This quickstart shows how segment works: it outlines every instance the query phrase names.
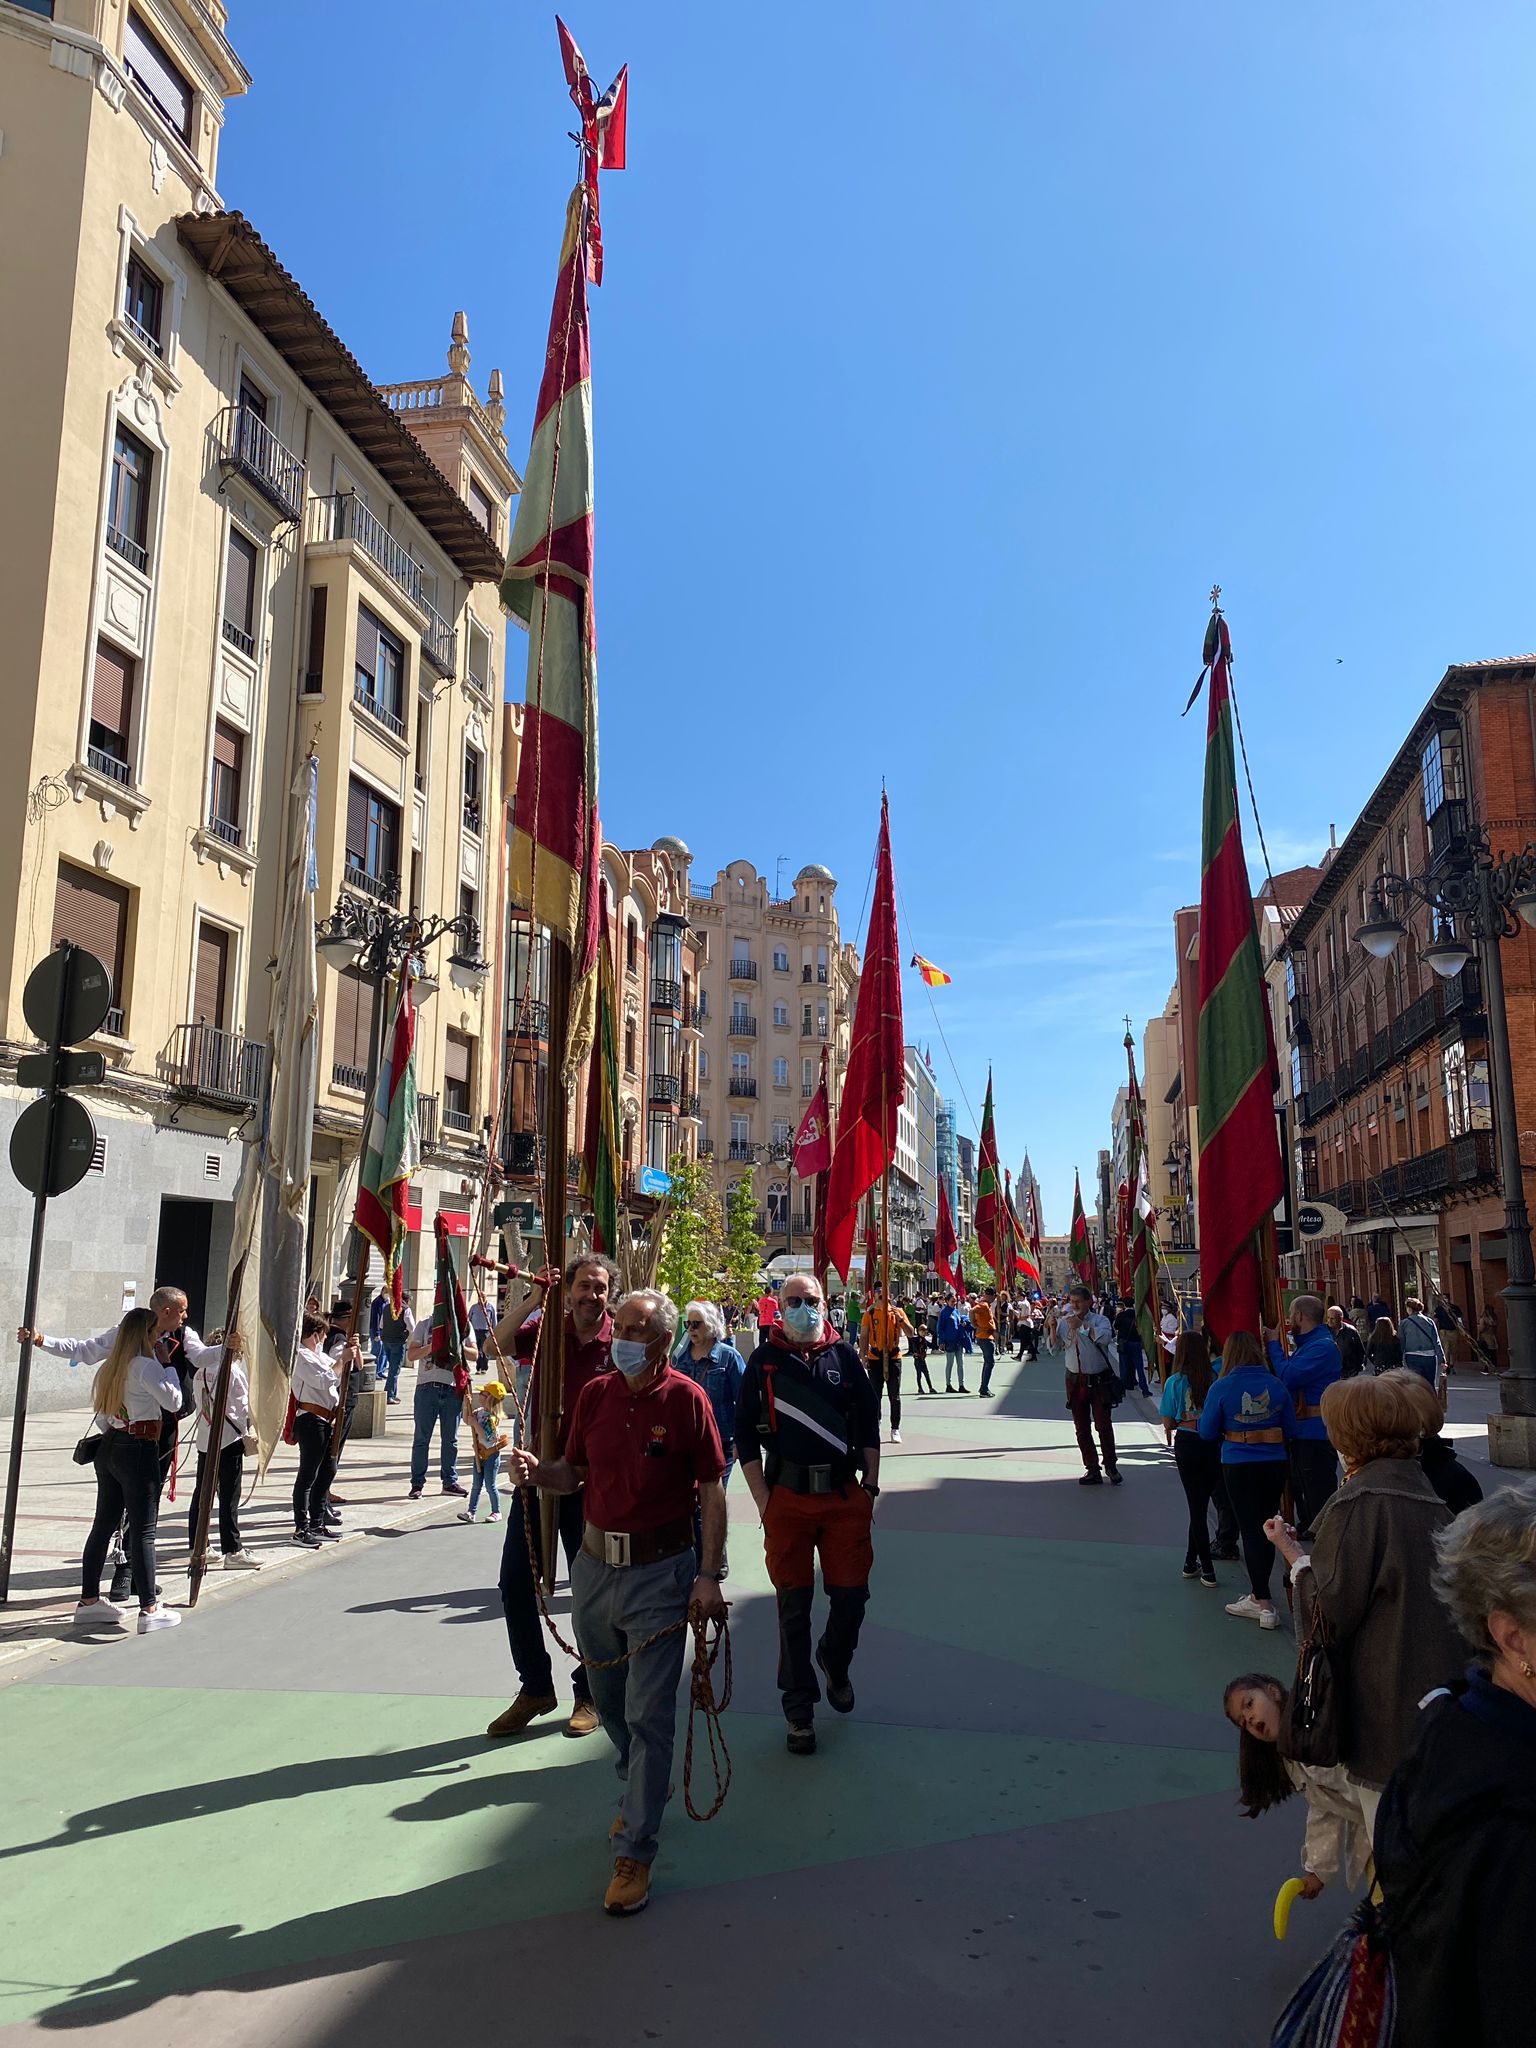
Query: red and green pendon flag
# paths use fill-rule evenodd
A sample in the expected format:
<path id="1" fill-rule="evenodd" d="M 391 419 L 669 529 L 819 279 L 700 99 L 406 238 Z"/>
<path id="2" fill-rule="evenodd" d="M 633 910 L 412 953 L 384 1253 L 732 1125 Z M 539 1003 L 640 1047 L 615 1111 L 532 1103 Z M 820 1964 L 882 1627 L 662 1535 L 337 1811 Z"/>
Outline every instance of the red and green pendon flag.
<path id="1" fill-rule="evenodd" d="M 445 1216 L 439 1210 L 434 1221 L 436 1248 L 436 1275 L 428 1354 L 433 1365 L 452 1369 L 455 1390 L 462 1395 L 468 1388 L 469 1376 L 465 1347 L 471 1336 L 466 1304 L 453 1256 L 452 1243 Z"/>
<path id="2" fill-rule="evenodd" d="M 1157 1215 L 1149 1195 L 1145 1108 L 1135 1068 L 1133 1040 L 1129 1031 L 1124 1042 L 1128 1057 L 1128 1098 L 1130 1142 L 1128 1158 L 1130 1291 L 1140 1336 L 1148 1361 L 1159 1358 L 1160 1317 L 1156 1267 L 1157 1249 Z"/>
<path id="3" fill-rule="evenodd" d="M 1011 1172 L 1005 1169 L 1005 1210 L 1011 1242 L 1010 1286 L 1014 1273 L 1024 1278 L 1026 1286 L 1038 1289 L 1041 1283 L 1038 1265 L 1033 1255 L 1023 1223 L 1014 1204 L 1011 1182 Z"/>
<path id="4" fill-rule="evenodd" d="M 410 1179 L 420 1164 L 420 1137 L 415 1060 L 415 1014 L 408 971 L 401 972 L 393 1018 L 375 1087 L 361 1161 L 355 1220 L 357 1230 L 379 1250 L 384 1262 L 385 1284 L 397 1314 L 403 1305 L 402 1263 Z"/>
<path id="5" fill-rule="evenodd" d="M 973 1216 L 973 1230 L 981 1254 L 993 1271 L 998 1286 L 1005 1283 L 1005 1263 L 1001 1247 L 999 1162 L 994 1119 L 992 1076 L 989 1067 L 977 1158 L 977 1175 Z"/>
<path id="6" fill-rule="evenodd" d="M 604 895 L 602 918 L 605 935 L 600 948 L 596 1027 L 589 1066 L 582 1165 L 582 1188 L 593 1209 L 593 1250 L 613 1257 L 618 1242 L 619 1168 L 618 1117 L 619 1090 L 616 1051 L 615 995 L 613 968 L 606 933 L 607 909 Z"/>
<path id="7" fill-rule="evenodd" d="M 1074 1200 L 1069 1243 L 1069 1260 L 1083 1283 L 1095 1290 L 1098 1282 L 1097 1265 L 1082 1199 L 1079 1175 L 1074 1175 Z"/>
<path id="8" fill-rule="evenodd" d="M 601 927 L 599 905 L 601 838 L 598 815 L 598 718 L 595 626 L 593 609 L 594 497 L 588 271 L 592 219 L 589 186 L 582 181 L 571 194 L 531 447 L 500 592 L 503 604 L 529 627 L 528 665 L 508 872 L 509 896 L 572 953 L 572 983 L 566 1044 L 551 1049 L 572 1080 L 590 1049 L 594 1030 Z"/>
<path id="9" fill-rule="evenodd" d="M 1259 1335 L 1271 1315 L 1267 1305 L 1275 1294 L 1271 1216 L 1285 1189 L 1274 1103 L 1278 1077 L 1261 956 L 1238 813 L 1228 628 L 1219 608 L 1213 611 L 1203 650 L 1209 690 L 1203 817 L 1198 976 L 1199 1236 L 1201 1281 L 1207 1325 L 1218 1340 L 1241 1329 Z"/>

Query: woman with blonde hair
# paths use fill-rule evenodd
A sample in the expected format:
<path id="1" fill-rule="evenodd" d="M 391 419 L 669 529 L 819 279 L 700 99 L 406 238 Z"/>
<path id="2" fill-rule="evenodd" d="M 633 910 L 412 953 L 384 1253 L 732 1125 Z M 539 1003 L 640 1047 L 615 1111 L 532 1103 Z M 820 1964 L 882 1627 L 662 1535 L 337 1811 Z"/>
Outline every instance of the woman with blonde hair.
<path id="1" fill-rule="evenodd" d="M 1313 1608 L 1329 1632 L 1336 1680 L 1347 1708 L 1339 1756 L 1358 1792 L 1370 1828 L 1386 1782 L 1411 1745 L 1419 1703 L 1428 1692 L 1455 1680 L 1463 1659 L 1456 1632 L 1431 1590 L 1436 1538 L 1452 1518 L 1418 1463 L 1424 1419 L 1419 1392 L 1393 1373 L 1338 1381 L 1325 1390 L 1321 1404 L 1328 1434 L 1344 1468 L 1344 1481 L 1316 1517 L 1309 1553 L 1292 1527 L 1276 1517 L 1265 1530 L 1291 1568 L 1298 1634 L 1305 1635 Z"/>
<path id="2" fill-rule="evenodd" d="M 135 1308 L 123 1317 L 111 1350 L 97 1370 L 93 1383 L 94 1426 L 100 1437 L 95 1456 L 97 1495 L 95 1514 L 82 1556 L 82 1590 L 74 1621 L 84 1629 L 121 1628 L 126 1620 L 124 1609 L 100 1596 L 101 1577 L 112 1536 L 126 1516 L 126 1547 L 133 1589 L 139 1598 L 138 1633 L 147 1633 L 179 1624 L 180 1613 L 157 1603 L 155 1542 L 159 1497 L 158 1445 L 163 1416 L 176 1414 L 182 1405 L 178 1375 L 154 1354 L 158 1315 L 152 1308 Z"/>

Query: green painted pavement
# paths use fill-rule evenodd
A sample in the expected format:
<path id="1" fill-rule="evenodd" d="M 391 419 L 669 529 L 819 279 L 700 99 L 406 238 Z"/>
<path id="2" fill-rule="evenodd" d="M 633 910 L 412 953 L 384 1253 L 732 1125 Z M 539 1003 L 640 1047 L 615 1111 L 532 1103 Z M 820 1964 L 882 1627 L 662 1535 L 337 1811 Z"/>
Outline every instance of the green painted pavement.
<path id="1" fill-rule="evenodd" d="M 11 1960 L 0 1993 L 0 2020 L 80 2018 L 124 1995 L 182 1992 L 240 1974 L 588 1907 L 604 1876 L 611 1763 L 591 1746 L 549 1735 L 495 1750 L 473 1729 L 502 1702 L 394 1696 L 94 1690 L 34 1683 L 0 1694 L 0 1742 L 7 1756 L 28 1758 L 27 1780 L 1 1818 L 0 1953 Z M 784 1755 L 779 1717 L 731 1716 L 737 1774 L 725 1815 L 707 1827 L 670 1827 L 659 1868 L 672 1891 L 1192 1797 L 1230 1783 L 1230 1755 L 876 1725 L 823 1727 L 823 1745 L 836 1767 L 836 1807 L 804 1802 L 805 1765 Z"/>

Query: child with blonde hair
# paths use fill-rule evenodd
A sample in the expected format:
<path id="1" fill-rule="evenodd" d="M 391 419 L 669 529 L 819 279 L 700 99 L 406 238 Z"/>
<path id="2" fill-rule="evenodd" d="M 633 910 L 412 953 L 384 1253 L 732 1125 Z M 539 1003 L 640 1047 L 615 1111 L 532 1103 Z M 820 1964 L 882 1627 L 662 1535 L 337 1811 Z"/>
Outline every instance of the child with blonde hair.
<path id="1" fill-rule="evenodd" d="M 501 1455 L 512 1444 L 511 1432 L 504 1414 L 506 1389 L 499 1381 L 491 1380 L 479 1388 L 472 1405 L 470 1395 L 465 1397 L 465 1411 L 470 1430 L 475 1466 L 467 1509 L 458 1515 L 460 1520 L 473 1524 L 482 1490 L 487 1494 L 490 1508 L 488 1521 L 499 1522 L 501 1518 L 498 1488 L 498 1477 Z"/>

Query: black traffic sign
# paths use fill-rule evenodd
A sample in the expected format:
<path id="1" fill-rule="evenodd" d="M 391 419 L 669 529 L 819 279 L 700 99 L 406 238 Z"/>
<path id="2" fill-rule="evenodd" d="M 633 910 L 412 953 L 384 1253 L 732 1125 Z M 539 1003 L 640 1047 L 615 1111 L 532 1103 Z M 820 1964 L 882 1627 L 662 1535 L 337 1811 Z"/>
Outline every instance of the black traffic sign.
<path id="1" fill-rule="evenodd" d="M 35 1101 L 25 1109 L 12 1130 L 9 1149 L 11 1167 L 18 1181 L 35 1195 L 57 1196 L 74 1188 L 90 1169 L 96 1142 L 94 1122 L 82 1104 L 72 1096 L 60 1095 L 51 1104 L 47 1099 Z M 50 1110 L 52 1114 L 52 1144 L 48 1145 Z"/>
<path id="2" fill-rule="evenodd" d="M 16 1081 L 19 1087 L 45 1089 L 56 1083 L 61 1089 L 99 1084 L 105 1079 L 105 1056 L 101 1052 L 87 1049 L 74 1051 L 63 1050 L 56 1056 L 48 1052 L 26 1054 L 17 1061 Z"/>
<path id="3" fill-rule="evenodd" d="M 111 974 L 100 960 L 81 947 L 60 948 L 44 958 L 29 975 L 23 994 L 23 1010 L 26 1022 L 35 1035 L 46 1042 L 73 1045 L 100 1029 L 112 1004 Z"/>

